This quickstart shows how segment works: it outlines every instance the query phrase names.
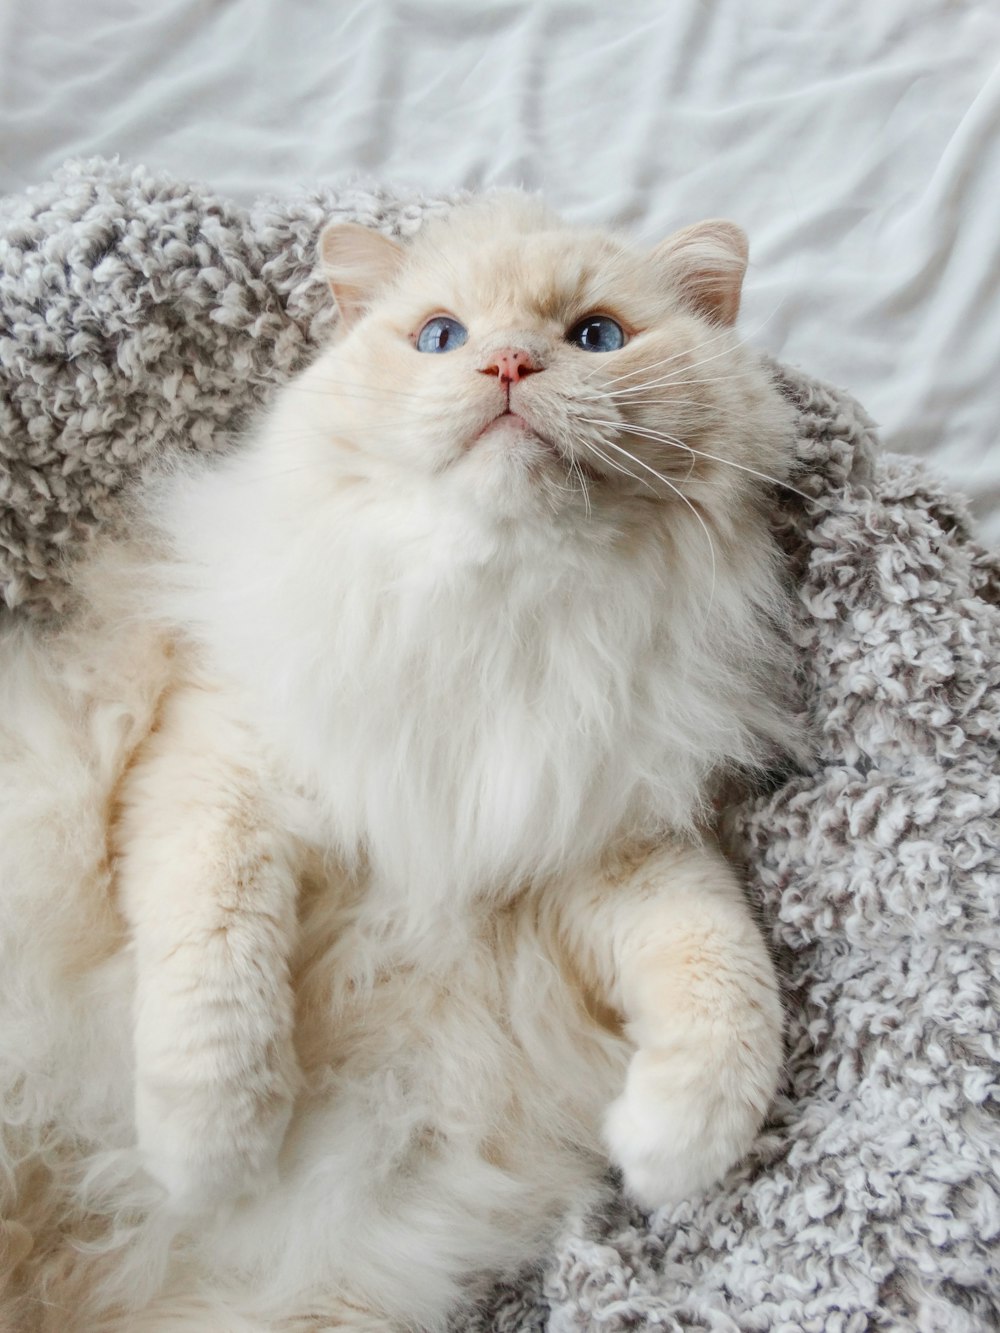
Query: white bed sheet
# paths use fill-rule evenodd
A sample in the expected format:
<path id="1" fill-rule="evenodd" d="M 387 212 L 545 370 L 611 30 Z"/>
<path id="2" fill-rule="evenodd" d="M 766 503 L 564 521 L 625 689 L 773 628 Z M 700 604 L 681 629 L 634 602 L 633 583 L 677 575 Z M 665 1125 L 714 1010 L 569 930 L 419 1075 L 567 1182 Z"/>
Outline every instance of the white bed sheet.
<path id="1" fill-rule="evenodd" d="M 239 200 L 360 173 L 438 190 L 514 182 L 541 189 L 571 218 L 620 224 L 648 241 L 702 215 L 731 215 L 750 232 L 753 259 L 742 326 L 753 342 L 854 392 L 880 422 L 887 446 L 924 455 L 974 499 L 988 535 L 1000 540 L 1000 450 L 994 444 L 1000 409 L 1000 4 L 942 0 L 622 0 L 615 4 L 570 0 L 378 0 L 344 4 L 301 0 L 0 0 L 0 192 L 20 191 L 72 156 L 113 155 L 199 180 Z"/>

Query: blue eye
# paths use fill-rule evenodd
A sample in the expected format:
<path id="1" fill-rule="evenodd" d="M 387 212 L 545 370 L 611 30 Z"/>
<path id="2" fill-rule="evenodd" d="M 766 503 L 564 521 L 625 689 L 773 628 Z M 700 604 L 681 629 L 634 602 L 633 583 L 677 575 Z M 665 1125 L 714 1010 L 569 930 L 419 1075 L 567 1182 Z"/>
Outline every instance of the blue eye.
<path id="1" fill-rule="evenodd" d="M 466 343 L 468 336 L 467 330 L 455 319 L 445 316 L 436 316 L 428 321 L 417 335 L 416 346 L 418 351 L 426 353 L 442 353 L 456 350 Z"/>
<path id="2" fill-rule="evenodd" d="M 567 335 L 567 341 L 585 350 L 596 352 L 609 352 L 622 348 L 626 340 L 623 328 L 614 320 L 604 315 L 591 315 L 580 321 L 570 329 Z"/>

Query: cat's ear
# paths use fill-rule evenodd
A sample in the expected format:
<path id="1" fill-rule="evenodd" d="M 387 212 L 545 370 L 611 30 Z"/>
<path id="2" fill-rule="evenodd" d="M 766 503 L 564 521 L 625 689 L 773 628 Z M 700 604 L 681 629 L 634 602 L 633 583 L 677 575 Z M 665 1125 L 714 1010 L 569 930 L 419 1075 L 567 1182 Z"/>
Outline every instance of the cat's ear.
<path id="1" fill-rule="evenodd" d="M 689 227 L 667 238 L 655 248 L 652 255 L 654 262 L 684 303 L 700 314 L 719 324 L 732 326 L 739 312 L 743 280 L 748 262 L 748 244 L 744 231 L 727 220 L 709 220 Z"/>
<path id="2" fill-rule="evenodd" d="M 380 291 L 392 280 L 402 263 L 406 252 L 399 243 L 369 228 L 354 223 L 334 224 L 326 226 L 320 237 L 319 249 L 323 272 L 329 283 L 344 326 L 349 327 L 364 314 Z"/>

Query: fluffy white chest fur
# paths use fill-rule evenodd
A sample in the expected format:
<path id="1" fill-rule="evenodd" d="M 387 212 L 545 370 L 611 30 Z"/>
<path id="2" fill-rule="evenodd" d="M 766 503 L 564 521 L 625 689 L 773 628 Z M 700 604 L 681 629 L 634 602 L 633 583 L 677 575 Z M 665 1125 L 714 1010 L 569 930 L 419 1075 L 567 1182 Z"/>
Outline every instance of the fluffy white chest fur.
<path id="1" fill-rule="evenodd" d="M 789 420 L 767 377 L 731 334 L 745 260 L 742 237 L 729 224 L 703 224 L 641 257 L 607 236 L 569 231 L 531 200 L 501 196 L 440 221 L 409 251 L 360 228 L 330 229 L 322 248 L 344 331 L 234 455 L 151 486 L 142 534 L 81 571 L 79 619 L 45 642 L 11 629 L 2 641 L 0 912 L 2 947 L 0 1089 L 6 1111 L 7 1305 L 19 1328 L 96 1330 L 439 1329 L 491 1276 L 536 1255 L 566 1209 L 582 1203 L 610 1156 L 638 1200 L 651 1207 L 708 1184 L 749 1146 L 778 1078 L 781 1022 L 772 968 L 732 873 L 701 832 L 721 777 L 762 766 L 795 741 L 787 710 L 781 570 L 766 527 L 765 484 L 788 468 Z"/>
<path id="2" fill-rule="evenodd" d="M 303 783 L 347 860 L 364 851 L 380 879 L 392 880 L 410 909 L 436 909 L 441 898 L 517 889 L 525 880 L 589 861 L 617 838 L 691 829 L 703 809 L 708 783 L 721 758 L 753 759 L 757 718 L 744 681 L 734 682 L 731 658 L 745 642 L 755 589 L 751 572 L 737 608 L 716 588 L 714 612 L 727 621 L 725 644 L 703 629 L 713 591 L 701 568 L 711 559 L 702 534 L 674 534 L 660 506 L 641 516 L 605 514 L 580 531 L 559 514 L 529 515 L 519 526 L 390 493 L 359 508 L 351 487 L 327 500 L 323 522 L 307 535 L 298 530 L 314 469 L 304 462 L 276 512 L 267 439 L 259 459 L 242 456 L 209 492 L 183 496 L 186 550 L 191 551 L 198 531 L 210 534 L 211 548 L 190 578 L 197 592 L 182 608 L 188 623 L 203 615 L 199 632 L 214 665 L 245 687 L 249 709 L 294 780 Z M 762 583 L 773 574 L 765 553 Z"/>

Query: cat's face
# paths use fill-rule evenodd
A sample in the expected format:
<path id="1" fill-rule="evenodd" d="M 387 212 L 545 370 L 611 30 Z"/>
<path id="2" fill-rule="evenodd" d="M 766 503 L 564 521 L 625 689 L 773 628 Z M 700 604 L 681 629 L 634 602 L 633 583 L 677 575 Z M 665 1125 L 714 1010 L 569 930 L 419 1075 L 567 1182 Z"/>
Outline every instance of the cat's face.
<path id="1" fill-rule="evenodd" d="M 774 475 L 785 463 L 754 427 L 761 392 L 732 333 L 746 261 L 745 239 L 731 223 L 707 223 L 680 233 L 647 254 L 632 249 L 606 234 L 567 227 L 532 198 L 502 194 L 460 208 L 432 224 L 406 249 L 362 227 L 330 227 L 323 236 L 323 261 L 342 314 L 343 333 L 316 367 L 313 382 L 336 401 L 337 440 L 403 475 L 436 476 L 506 512 L 539 502 L 588 510 L 610 497 L 670 498 L 729 466 L 730 482 L 746 467 Z"/>

